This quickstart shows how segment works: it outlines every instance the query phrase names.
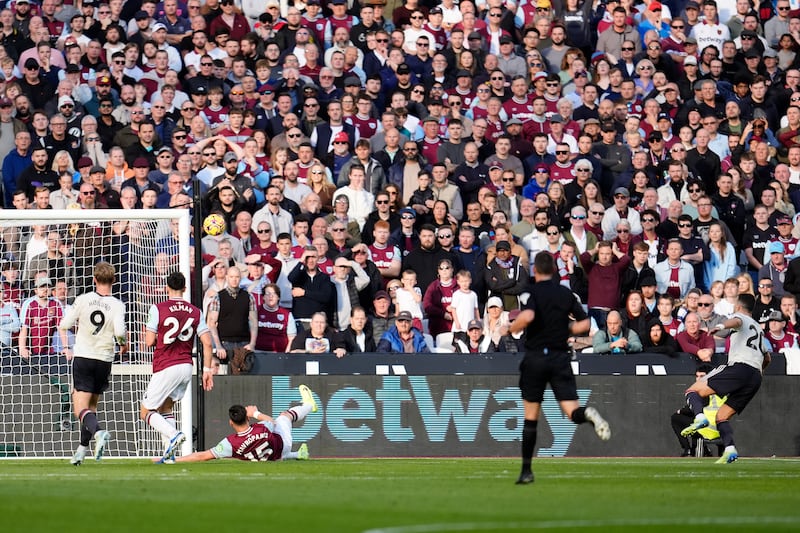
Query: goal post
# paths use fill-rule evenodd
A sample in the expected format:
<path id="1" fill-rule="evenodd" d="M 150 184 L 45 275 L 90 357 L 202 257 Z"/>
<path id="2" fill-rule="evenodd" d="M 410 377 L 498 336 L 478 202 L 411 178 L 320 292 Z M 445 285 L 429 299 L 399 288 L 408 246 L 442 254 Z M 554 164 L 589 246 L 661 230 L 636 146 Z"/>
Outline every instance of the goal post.
<path id="1" fill-rule="evenodd" d="M 139 419 L 139 406 L 152 374 L 152 349 L 145 346 L 144 330 L 149 307 L 165 299 L 166 274 L 177 269 L 189 280 L 185 296 L 188 301 L 191 295 L 190 216 L 188 209 L 127 210 L 96 209 L 90 210 L 67 209 L 63 210 L 0 210 L 0 267 L 3 277 L 3 300 L 0 304 L 0 457 L 51 458 L 70 457 L 79 443 L 79 425 L 72 412 L 70 364 L 60 356 L 60 339 L 52 327 L 77 295 L 93 289 L 92 274 L 94 265 L 102 260 L 114 265 L 117 275 L 111 293 L 125 304 L 130 350 L 125 356 L 115 355 L 109 389 L 102 395 L 98 409 L 98 418 L 102 426 L 111 432 L 113 438 L 105 453 L 111 457 L 152 457 L 161 455 L 164 448 L 160 435 Z M 178 428 L 188 436 L 193 434 L 193 385 L 176 405 L 174 412 Z M 20 321 L 26 312 L 29 357 L 20 357 L 18 330 L 14 331 L 14 310 Z M 52 285 L 49 302 L 37 294 L 37 279 L 48 277 Z M 182 454 L 192 453 L 192 441 L 190 437 L 183 445 Z"/>

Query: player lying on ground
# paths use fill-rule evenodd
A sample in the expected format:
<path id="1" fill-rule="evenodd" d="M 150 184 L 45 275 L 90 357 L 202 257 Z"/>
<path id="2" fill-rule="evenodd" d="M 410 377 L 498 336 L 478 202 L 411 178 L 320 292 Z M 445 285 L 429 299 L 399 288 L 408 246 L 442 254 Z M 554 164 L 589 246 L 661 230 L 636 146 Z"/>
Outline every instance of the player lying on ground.
<path id="1" fill-rule="evenodd" d="M 308 460 L 308 447 L 304 442 L 296 452 L 292 452 L 292 423 L 303 419 L 311 412 L 317 412 L 317 405 L 309 388 L 303 384 L 298 387 L 302 398 L 302 404 L 291 408 L 283 412 L 275 419 L 260 412 L 256 406 L 252 405 L 245 407 L 236 404 L 229 409 L 229 423 L 236 432 L 222 439 L 214 448 L 204 451 L 195 452 L 187 456 L 177 457 L 174 462 L 198 462 L 231 457 L 242 460 L 253 461 L 275 461 L 289 459 Z M 255 418 L 259 422 L 251 425 L 248 418 Z M 154 462 L 172 462 L 159 459 Z"/>
<path id="2" fill-rule="evenodd" d="M 710 333 L 723 329 L 732 329 L 727 365 L 719 367 L 711 372 L 703 379 L 696 381 L 686 392 L 687 402 L 695 415 L 694 422 L 682 431 L 681 435 L 686 437 L 709 425 L 709 420 L 703 412 L 704 404 L 703 399 L 715 394 L 721 397 L 727 395 L 727 402 L 719 407 L 716 417 L 716 425 L 726 450 L 717 462 L 722 464 L 734 462 L 739 456 L 734 444 L 733 429 L 729 422 L 731 416 L 742 412 L 758 391 L 762 381 L 762 373 L 770 361 L 770 355 L 764 349 L 762 328 L 751 316 L 755 303 L 754 296 L 747 294 L 740 294 L 734 310 L 734 314 L 723 323 L 715 327 Z"/>
<path id="3" fill-rule="evenodd" d="M 148 346 L 154 346 L 153 375 L 141 404 L 140 418 L 161 434 L 165 448 L 163 460 L 173 459 L 177 450 L 186 439 L 185 434 L 177 429 L 173 412 L 174 403 L 183 397 L 192 380 L 192 351 L 197 335 L 202 342 L 203 372 L 203 387 L 207 392 L 213 388 L 211 335 L 200 309 L 183 299 L 187 284 L 184 275 L 179 272 L 171 272 L 167 278 L 166 289 L 168 299 L 150 307 L 146 328 L 146 342 Z"/>

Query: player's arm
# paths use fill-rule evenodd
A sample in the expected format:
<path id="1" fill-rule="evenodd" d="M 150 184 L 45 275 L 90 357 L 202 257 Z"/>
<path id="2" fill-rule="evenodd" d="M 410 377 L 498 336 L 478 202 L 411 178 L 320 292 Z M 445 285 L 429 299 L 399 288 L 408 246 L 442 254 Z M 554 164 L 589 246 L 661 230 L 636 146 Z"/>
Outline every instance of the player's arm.
<path id="1" fill-rule="evenodd" d="M 213 346 L 210 331 L 206 331 L 200 335 L 200 340 L 202 345 L 203 363 L 203 368 L 202 381 L 204 390 L 209 391 L 213 389 Z"/>
<path id="2" fill-rule="evenodd" d="M 535 312 L 530 309 L 526 309 L 522 311 L 512 323 L 509 328 L 509 333 L 514 334 L 524 331 L 530 323 L 532 323 L 535 317 Z"/>
<path id="3" fill-rule="evenodd" d="M 151 305 L 148 311 L 147 319 L 145 325 L 145 344 L 149 347 L 154 347 L 157 342 L 157 331 L 159 323 L 159 316 L 158 307 L 155 305 Z"/>
<path id="4" fill-rule="evenodd" d="M 589 318 L 574 321 L 569 324 L 570 335 L 574 335 L 573 336 L 586 334 L 590 328 L 591 322 Z"/>
<path id="5" fill-rule="evenodd" d="M 116 341 L 119 346 L 119 353 L 123 355 L 129 351 L 127 328 L 125 322 L 125 308 L 123 303 L 119 300 L 119 306 L 113 316 L 114 335 Z"/>
<path id="6" fill-rule="evenodd" d="M 216 458 L 213 453 L 209 449 L 204 451 L 200 451 L 184 456 L 176 457 L 174 462 L 202 462 L 206 461 L 215 460 Z"/>
<path id="7" fill-rule="evenodd" d="M 206 319 L 206 322 L 210 332 L 213 344 L 216 348 L 216 355 L 221 360 L 227 359 L 227 354 L 219 337 L 218 327 L 219 309 L 219 298 L 217 294 L 212 300 L 209 307 Z"/>
<path id="8" fill-rule="evenodd" d="M 274 422 L 273 418 L 268 415 L 261 413 L 255 405 L 248 405 L 246 408 L 247 414 L 249 417 L 254 419 L 260 422 L 266 421 L 267 422 Z"/>
<path id="9" fill-rule="evenodd" d="M 710 333 L 714 333 L 720 330 L 725 329 L 731 329 L 738 330 L 742 325 L 742 320 L 737 317 L 732 317 L 715 326 Z"/>

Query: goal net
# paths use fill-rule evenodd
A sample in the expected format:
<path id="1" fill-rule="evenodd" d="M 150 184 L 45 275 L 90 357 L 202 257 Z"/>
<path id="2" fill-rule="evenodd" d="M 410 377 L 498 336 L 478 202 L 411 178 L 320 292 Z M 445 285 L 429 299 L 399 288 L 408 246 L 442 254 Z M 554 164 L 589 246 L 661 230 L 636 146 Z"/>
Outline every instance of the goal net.
<path id="1" fill-rule="evenodd" d="M 56 329 L 64 310 L 76 296 L 93 289 L 93 266 L 100 261 L 107 261 L 115 267 L 116 279 L 112 294 L 124 302 L 130 350 L 124 357 L 116 353 L 109 389 L 102 395 L 98 409 L 98 421 L 113 434 L 105 453 L 112 457 L 151 457 L 161 455 L 164 448 L 160 435 L 139 419 L 139 406 L 152 372 L 152 349 L 145 346 L 144 329 L 149 306 L 166 298 L 164 287 L 167 274 L 177 268 L 190 280 L 190 218 L 188 209 L 132 210 L 0 210 L 0 262 L 3 296 L 0 306 L 0 457 L 37 457 L 58 458 L 71 456 L 79 442 L 79 424 L 72 411 L 70 363 L 61 355 L 61 341 Z M 192 387 L 174 410 L 178 428 L 192 436 Z M 182 453 L 191 453 L 191 438 L 186 441 Z M 21 351 L 20 334 L 25 341 Z"/>

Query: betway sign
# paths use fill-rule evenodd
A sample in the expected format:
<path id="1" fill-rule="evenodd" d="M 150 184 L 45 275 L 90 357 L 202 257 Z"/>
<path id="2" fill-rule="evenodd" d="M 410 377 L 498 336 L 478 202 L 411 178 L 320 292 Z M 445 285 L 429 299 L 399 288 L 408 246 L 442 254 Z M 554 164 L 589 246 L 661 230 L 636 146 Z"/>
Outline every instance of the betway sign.
<path id="1" fill-rule="evenodd" d="M 344 376 L 308 377 L 264 376 L 257 381 L 271 381 L 269 392 L 273 413 L 277 414 L 300 401 L 297 384 L 304 382 L 314 390 L 320 411 L 311 414 L 293 433 L 295 442 L 309 441 L 317 455 L 450 455 L 473 454 L 481 450 L 483 455 L 517 455 L 523 420 L 523 407 L 515 376 Z M 577 426 L 564 416 L 549 389 L 542 406 L 544 421 L 540 420 L 538 456 L 565 456 L 572 442 Z M 582 388 L 579 392 L 580 405 L 585 405 L 592 391 Z"/>

